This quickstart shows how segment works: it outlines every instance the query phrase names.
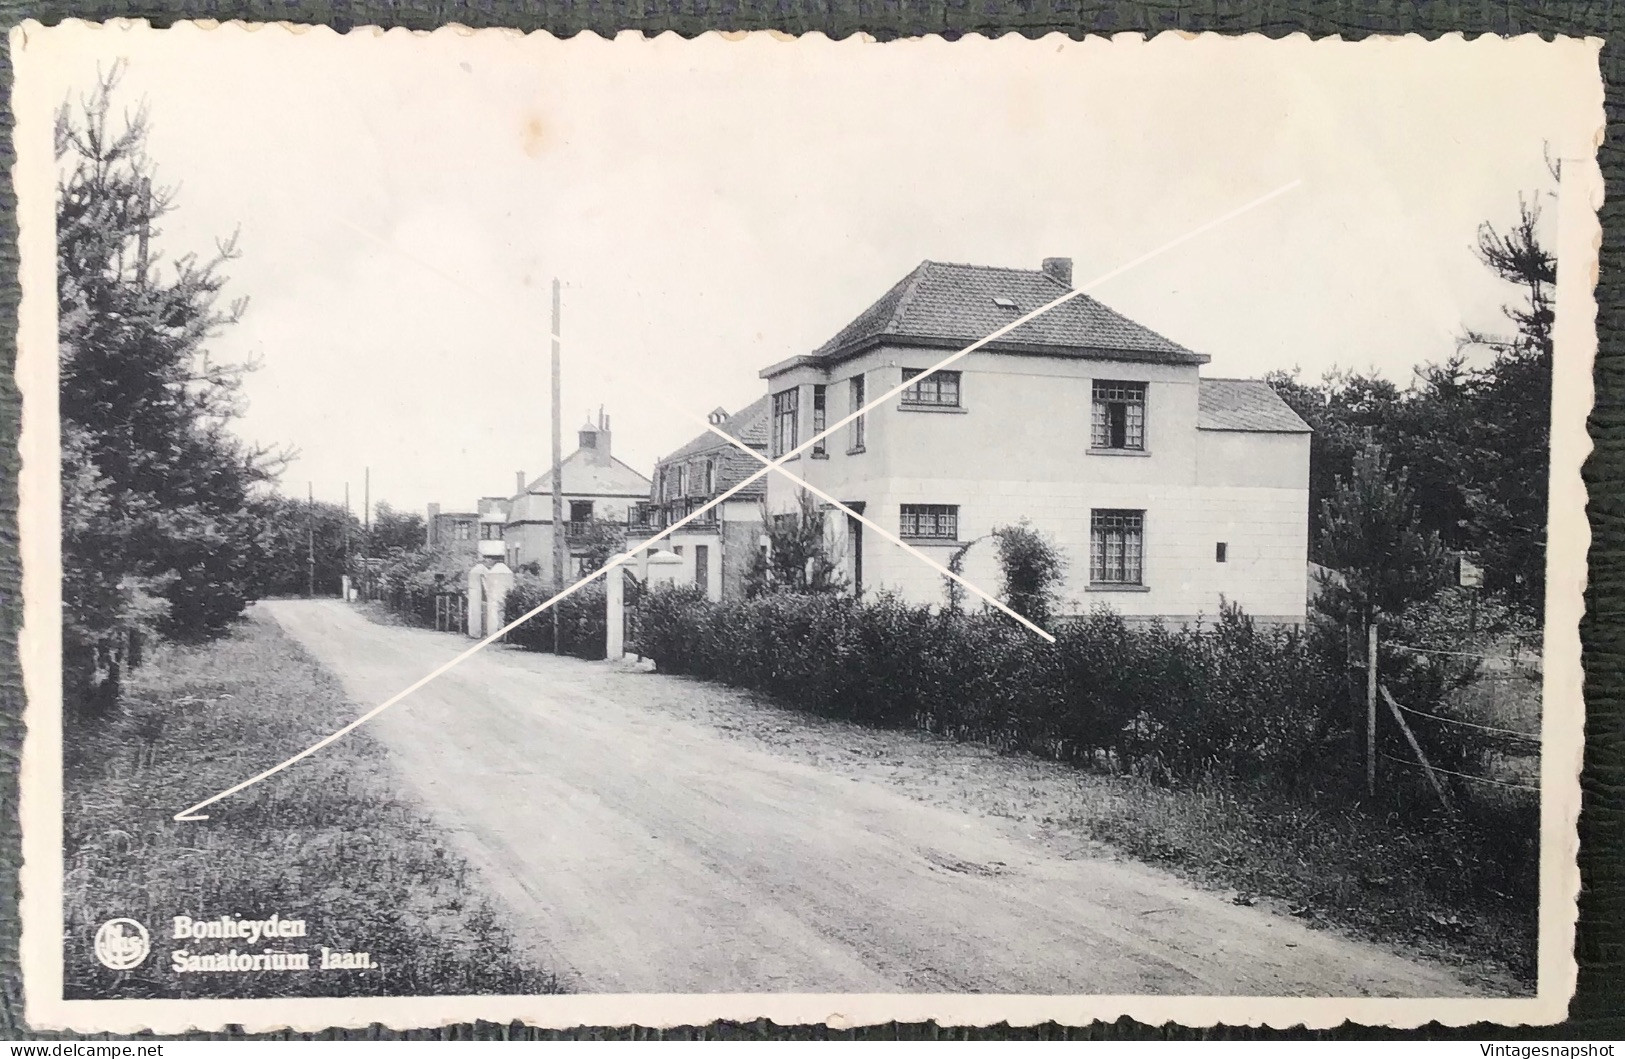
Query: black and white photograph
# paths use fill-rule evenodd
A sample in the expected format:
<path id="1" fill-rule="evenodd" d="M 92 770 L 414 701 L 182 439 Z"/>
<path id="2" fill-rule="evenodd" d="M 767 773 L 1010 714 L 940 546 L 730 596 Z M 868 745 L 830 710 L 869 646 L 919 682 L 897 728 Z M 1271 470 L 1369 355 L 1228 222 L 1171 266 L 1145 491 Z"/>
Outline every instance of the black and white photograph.
<path id="1" fill-rule="evenodd" d="M 1556 1022 L 1573 992 L 1585 517 L 1602 111 L 1597 41 L 1557 38 L 1010 37 L 887 41 L 756 34 L 652 37 L 73 22 L 14 30 L 22 310 L 25 1003 L 33 1027 L 112 1032 L 522 1021 L 545 1026 L 938 1019 L 943 1025 L 1103 1020 L 1291 1025 Z"/>

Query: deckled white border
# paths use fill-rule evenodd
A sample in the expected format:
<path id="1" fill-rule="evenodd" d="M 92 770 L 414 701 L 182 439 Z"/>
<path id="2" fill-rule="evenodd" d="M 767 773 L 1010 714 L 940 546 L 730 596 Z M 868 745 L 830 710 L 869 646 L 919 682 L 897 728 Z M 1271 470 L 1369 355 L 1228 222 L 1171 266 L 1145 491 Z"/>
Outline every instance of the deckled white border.
<path id="1" fill-rule="evenodd" d="M 1573 945 L 1579 877 L 1576 861 L 1583 715 L 1579 629 L 1590 537 L 1580 467 L 1592 447 L 1584 425 L 1592 403 L 1601 176 L 1595 156 L 1565 159 L 1559 213 L 1557 302 L 1543 726 L 1541 895 L 1538 994 L 1521 999 L 1414 999 L 898 994 L 852 995 L 761 994 L 206 1000 L 62 1000 L 62 924 L 59 460 L 51 117 L 58 102 L 35 91 L 30 37 L 54 31 L 31 21 L 11 30 L 22 287 L 17 380 L 24 402 L 20 448 L 24 623 L 20 643 L 28 705 L 21 772 L 23 965 L 26 1020 L 35 1028 L 108 1033 L 210 1031 L 238 1024 L 250 1032 L 358 1027 L 378 1022 L 402 1030 L 485 1020 L 551 1027 L 634 1024 L 655 1027 L 768 1018 L 782 1024 L 824 1023 L 839 1028 L 895 1021 L 958 1025 L 1080 1023 L 1128 1016 L 1147 1024 L 1331 1027 L 1345 1021 L 1388 1026 L 1549 1023 L 1564 1019 L 1576 979 Z M 859 34 L 836 42 L 819 33 L 796 39 L 781 33 L 707 33 L 691 42 L 669 32 L 654 38 L 624 31 L 612 41 L 586 32 L 565 43 L 549 35 L 450 26 L 431 31 L 361 29 L 344 37 L 356 47 L 455 47 L 461 37 L 496 34 L 520 46 L 614 49 L 708 47 L 723 39 L 747 46 L 844 48 L 920 46 L 907 41 L 883 45 Z M 1165 33 L 1148 41 L 1135 33 L 1075 42 L 1057 33 L 1032 42 L 1016 34 L 924 43 L 955 48 L 956 60 L 987 49 L 1301 47 L 1310 43 L 1303 33 L 1272 43 L 1256 33 L 1243 38 Z M 1598 145 L 1605 129 L 1598 39 L 1475 38 L 1452 33 L 1429 47 L 1565 48 L 1597 78 L 1589 97 L 1576 104 L 1593 116 Z M 66 28 L 135 33 L 274 32 L 338 35 L 325 26 L 182 23 L 165 31 L 124 19 L 100 27 L 70 19 Z M 1356 46 L 1328 37 L 1326 45 L 1379 48 L 1412 38 L 1373 38 Z"/>

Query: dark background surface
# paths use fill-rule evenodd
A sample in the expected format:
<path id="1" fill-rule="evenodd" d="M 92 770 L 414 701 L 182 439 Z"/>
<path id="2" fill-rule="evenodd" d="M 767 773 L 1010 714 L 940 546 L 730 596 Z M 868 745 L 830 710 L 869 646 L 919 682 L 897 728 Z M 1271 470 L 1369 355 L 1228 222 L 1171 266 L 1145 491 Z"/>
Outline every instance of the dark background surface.
<path id="1" fill-rule="evenodd" d="M 287 0 L 101 0 L 41 3 L 0 0 L 0 20 L 7 28 L 29 17 L 50 24 L 65 19 L 146 18 L 159 27 L 187 18 L 324 23 L 340 31 L 367 25 L 429 29 L 448 23 L 548 31 L 563 37 L 587 30 L 607 36 L 624 29 L 694 35 L 707 30 L 770 29 L 844 37 L 859 31 L 883 39 L 922 35 L 1089 33 L 1184 31 L 1259 32 L 1275 37 L 1296 33 L 1357 39 L 1375 34 L 1520 33 L 1602 37 L 1608 130 L 1600 154 L 1608 195 L 1603 207 L 1596 402 L 1588 427 L 1596 447 L 1585 468 L 1592 538 L 1586 617 L 1582 625 L 1586 672 L 1587 746 L 1582 782 L 1579 985 L 1567 1024 L 1549 1028 L 1432 1027 L 1406 1032 L 1351 1026 L 1320 1032 L 1146 1026 L 1127 1020 L 1076 1027 L 958 1029 L 934 1024 L 893 1024 L 847 1031 L 753 1022 L 654 1030 L 633 1026 L 551 1031 L 488 1023 L 403 1034 L 377 1027 L 312 1035 L 319 1039 L 840 1039 L 1055 1039 L 1088 1040 L 1211 1038 L 1552 1038 L 1625 1039 L 1625 846 L 1620 823 L 1625 803 L 1625 594 L 1625 501 L 1618 486 L 1625 477 L 1625 355 L 1618 316 L 1625 175 L 1618 138 L 1621 102 L 1625 99 L 1625 51 L 1615 29 L 1625 29 L 1625 12 L 1605 0 L 1566 3 L 1357 0 L 1326 2 L 1095 2 L 1091 0 L 423 0 Z M 20 863 L 17 776 L 22 738 L 23 695 L 16 646 L 21 613 L 17 526 L 17 427 L 20 404 L 12 375 L 16 352 L 17 268 L 15 200 L 11 184 L 10 54 L 4 51 L 0 68 L 7 99 L 0 111 L 0 508 L 0 1039 L 74 1036 L 31 1033 L 22 1020 L 22 989 L 18 961 L 17 867 Z M 241 1038 L 232 1032 L 193 1038 Z"/>

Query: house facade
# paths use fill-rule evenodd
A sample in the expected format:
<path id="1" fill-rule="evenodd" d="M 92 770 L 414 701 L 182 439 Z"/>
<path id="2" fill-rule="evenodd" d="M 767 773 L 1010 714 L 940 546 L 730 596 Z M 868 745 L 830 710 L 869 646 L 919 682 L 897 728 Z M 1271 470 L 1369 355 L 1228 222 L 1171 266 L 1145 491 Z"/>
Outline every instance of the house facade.
<path id="1" fill-rule="evenodd" d="M 762 503 L 766 494 L 765 478 L 760 478 L 684 525 L 659 544 L 683 561 L 676 580 L 701 587 L 712 600 L 743 598 L 747 576 L 762 543 Z M 638 506 L 628 524 L 628 542 L 632 545 L 671 525 L 762 469 L 760 462 L 716 434 L 705 431 L 657 462 L 648 501 Z M 731 415 L 719 407 L 707 417 L 714 426 L 757 452 L 766 454 L 770 400 L 765 396 Z"/>
<path id="2" fill-rule="evenodd" d="M 506 519 L 509 497 L 480 497 L 474 511 L 444 511 L 439 503 L 428 503 L 426 515 L 426 544 L 431 547 L 466 547 L 484 557 L 491 556 L 502 558 L 502 525 Z M 493 548 L 491 541 L 497 542 Z"/>
<path id="3" fill-rule="evenodd" d="M 786 463 L 786 468 L 944 564 L 966 543 L 965 577 L 993 594 L 1000 584 L 992 530 L 1024 520 L 1059 543 L 1067 561 L 1062 610 L 1080 613 L 1102 603 L 1126 615 L 1188 620 L 1216 615 L 1223 598 L 1265 621 L 1303 621 L 1307 553 L 1309 429 L 1263 381 L 1200 377 L 1207 359 L 1129 320 L 1082 293 L 906 389 Z M 824 346 L 767 368 L 770 455 L 778 456 L 948 356 L 1071 290 L 1071 262 L 1052 257 L 1037 271 L 924 262 Z M 889 590 L 915 602 L 943 602 L 943 577 L 851 518 L 832 511 L 828 530 L 848 581 L 860 595 Z M 798 490 L 779 475 L 769 476 L 767 509 L 775 515 L 795 510 Z"/>
<path id="4" fill-rule="evenodd" d="M 650 497 L 650 479 L 614 457 L 609 417 L 600 412 L 596 421 L 588 421 L 578 432 L 578 448 L 560 462 L 564 523 L 562 527 L 568 546 L 567 579 L 590 571 L 581 570 L 581 558 L 590 545 L 590 537 L 598 523 L 613 523 L 620 533 L 632 508 Z M 533 562 L 543 578 L 551 578 L 553 567 L 553 542 L 555 530 L 552 503 L 552 471 L 527 482 L 522 471 L 516 474 L 516 494 L 510 500 L 502 534 L 506 564 L 516 571 Z"/>

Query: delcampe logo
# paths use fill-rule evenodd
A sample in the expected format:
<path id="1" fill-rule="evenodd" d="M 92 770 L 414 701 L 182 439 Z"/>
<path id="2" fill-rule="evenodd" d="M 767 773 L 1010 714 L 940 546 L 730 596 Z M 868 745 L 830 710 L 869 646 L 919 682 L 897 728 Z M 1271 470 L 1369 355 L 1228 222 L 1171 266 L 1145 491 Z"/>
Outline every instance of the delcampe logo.
<path id="1" fill-rule="evenodd" d="M 94 940 L 94 950 L 96 957 L 104 966 L 114 970 L 126 970 L 139 965 L 149 953 L 149 936 L 144 926 L 135 920 L 127 918 L 116 918 L 103 923 L 97 931 Z"/>

